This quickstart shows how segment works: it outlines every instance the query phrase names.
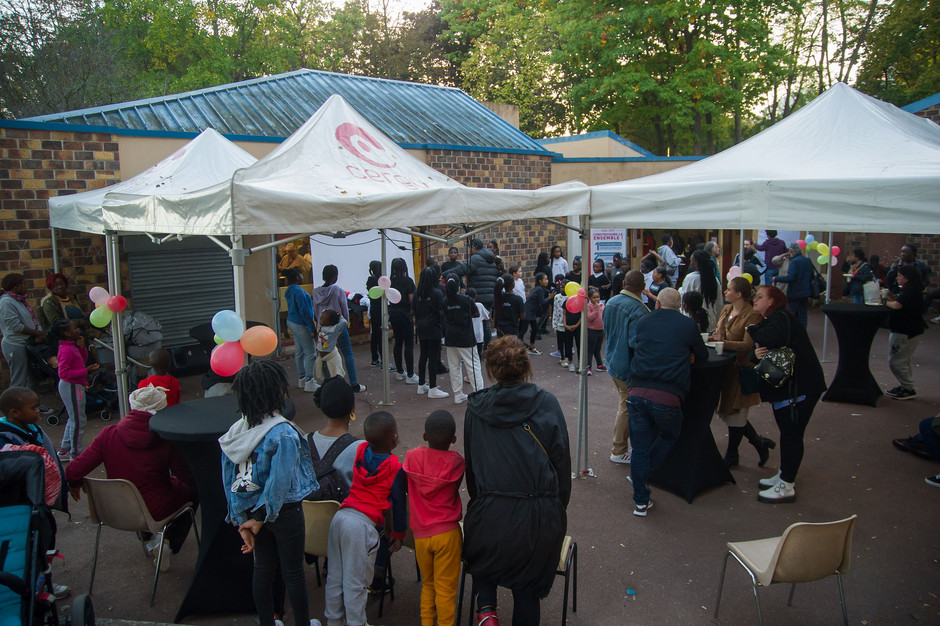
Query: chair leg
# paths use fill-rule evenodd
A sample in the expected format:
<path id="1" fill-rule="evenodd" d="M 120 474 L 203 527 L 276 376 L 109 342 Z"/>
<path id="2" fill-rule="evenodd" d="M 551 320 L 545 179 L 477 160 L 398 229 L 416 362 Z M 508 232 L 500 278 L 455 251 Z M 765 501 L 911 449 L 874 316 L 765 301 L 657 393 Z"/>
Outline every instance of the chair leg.
<path id="1" fill-rule="evenodd" d="M 796 584 L 795 583 L 791 583 L 791 587 L 790 592 L 788 596 L 787 606 L 790 607 L 792 606 L 792 600 L 795 592 L 795 588 Z"/>
<path id="2" fill-rule="evenodd" d="M 577 564 L 577 543 L 573 542 L 572 546 L 573 576 L 573 587 L 572 608 L 572 612 L 576 614 L 577 608 L 577 591 L 578 587 L 577 582 L 577 573 L 578 569 Z"/>
<path id="3" fill-rule="evenodd" d="M 194 509 L 190 508 L 189 513 L 192 520 L 192 528 L 197 542 L 197 546 L 201 546 L 201 541 L 196 521 Z"/>
<path id="4" fill-rule="evenodd" d="M 459 583 L 458 600 L 454 624 L 453 626 L 459 626 L 460 621 L 462 616 L 463 604 L 465 588 L 464 589 L 466 572 L 465 571 L 465 564 L 463 560 L 461 560 Z"/>
<path id="5" fill-rule="evenodd" d="M 155 572 L 150 603 L 151 607 L 154 605 L 155 595 L 160 573 L 160 569 L 164 548 L 164 539 L 165 526 L 162 532 L 159 534 L 159 544 L 155 568 Z"/>
<path id="6" fill-rule="evenodd" d="M 752 584 L 758 616 L 759 626 L 763 626 L 762 614 L 760 605 L 758 584 L 752 575 Z"/>
<path id="7" fill-rule="evenodd" d="M 95 547 L 89 586 L 88 591 L 88 595 L 91 595 L 96 571 L 96 567 L 98 558 L 98 552 L 100 541 L 100 537 L 102 525 L 100 522 L 97 527 Z"/>
<path id="8" fill-rule="evenodd" d="M 836 569 L 836 574 L 838 583 L 843 616 L 843 622 L 845 626 L 849 624 L 845 599 L 842 577 L 840 572 Z"/>
<path id="9" fill-rule="evenodd" d="M 719 612 L 721 597 L 727 566 L 729 556 L 731 556 L 732 552 L 728 551 L 725 556 L 721 573 L 720 581 L 717 593 L 716 600 L 716 605 L 713 617 L 717 619 Z"/>
<path id="10" fill-rule="evenodd" d="M 315 556 L 313 563 L 315 570 L 317 582 L 318 587 L 322 587 L 322 583 L 321 574 L 319 563 L 319 556 Z"/>
<path id="11" fill-rule="evenodd" d="M 566 626 L 567 622 L 567 615 L 568 601 L 570 569 L 570 560 L 564 574 L 565 583 L 564 586 L 564 592 L 562 612 L 562 626 Z"/>

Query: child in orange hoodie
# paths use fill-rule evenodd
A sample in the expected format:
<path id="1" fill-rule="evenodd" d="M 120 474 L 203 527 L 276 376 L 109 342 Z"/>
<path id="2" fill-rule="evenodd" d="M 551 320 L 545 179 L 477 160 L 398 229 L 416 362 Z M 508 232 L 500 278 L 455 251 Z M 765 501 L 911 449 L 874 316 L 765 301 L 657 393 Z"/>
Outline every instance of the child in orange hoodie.
<path id="1" fill-rule="evenodd" d="M 458 452 L 448 450 L 455 441 L 456 424 L 451 414 L 443 409 L 431 413 L 425 424 L 424 440 L 428 442 L 428 447 L 421 447 L 406 452 L 403 468 L 407 475 L 410 524 L 415 537 L 416 558 L 422 576 L 421 609 L 421 626 L 434 626 L 436 616 L 438 624 L 455 624 L 455 609 L 462 550 L 462 537 L 459 525 L 462 514 L 462 504 L 458 493 L 465 469 L 465 461 Z"/>

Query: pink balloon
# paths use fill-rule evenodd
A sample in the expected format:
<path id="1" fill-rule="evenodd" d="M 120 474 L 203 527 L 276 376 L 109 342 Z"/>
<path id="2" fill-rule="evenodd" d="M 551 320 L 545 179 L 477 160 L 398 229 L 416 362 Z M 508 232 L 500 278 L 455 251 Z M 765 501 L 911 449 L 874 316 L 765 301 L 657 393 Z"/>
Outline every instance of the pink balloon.
<path id="1" fill-rule="evenodd" d="M 242 366 L 245 358 L 245 353 L 239 342 L 226 342 L 213 349 L 210 358 L 210 365 L 213 371 L 220 376 L 226 377 L 232 376 L 238 372 Z"/>
<path id="2" fill-rule="evenodd" d="M 576 295 L 582 298 L 586 297 L 586 290 L 583 288 L 579 288 Z"/>
<path id="3" fill-rule="evenodd" d="M 390 278 L 386 276 L 380 276 L 378 280 L 378 286 L 386 290 L 390 288 Z"/>
<path id="4" fill-rule="evenodd" d="M 90 289 L 89 294 L 89 298 L 98 306 L 106 306 L 111 296 L 108 291 L 101 287 L 95 286 Z"/>
<path id="5" fill-rule="evenodd" d="M 830 251 L 830 256 L 832 257 L 837 257 L 841 250 L 839 246 L 831 246 Z"/>
<path id="6" fill-rule="evenodd" d="M 581 296 L 575 296 L 570 298 L 566 301 L 565 305 L 568 311 L 572 313 L 577 313 L 581 312 L 584 307 L 585 302 L 585 298 Z"/>
<path id="7" fill-rule="evenodd" d="M 836 266 L 838 262 L 837 258 L 836 258 L 833 256 L 830 257 L 830 262 L 831 266 Z"/>
<path id="8" fill-rule="evenodd" d="M 738 265 L 734 265 L 729 269 L 728 274 L 729 280 L 737 277 L 741 276 L 742 272 L 742 268 Z"/>
<path id="9" fill-rule="evenodd" d="M 801 239 L 800 238 L 797 242 L 801 249 L 805 249 L 807 245 L 807 243 L 805 240 Z"/>
<path id="10" fill-rule="evenodd" d="M 125 297 L 118 295 L 109 298 L 107 302 L 107 308 L 111 311 L 115 313 L 124 311 L 127 306 L 127 301 Z"/>
<path id="11" fill-rule="evenodd" d="M 385 294 L 389 302 L 393 304 L 396 304 L 400 302 L 402 298 L 402 294 L 397 289 L 389 287 L 385 290 Z"/>

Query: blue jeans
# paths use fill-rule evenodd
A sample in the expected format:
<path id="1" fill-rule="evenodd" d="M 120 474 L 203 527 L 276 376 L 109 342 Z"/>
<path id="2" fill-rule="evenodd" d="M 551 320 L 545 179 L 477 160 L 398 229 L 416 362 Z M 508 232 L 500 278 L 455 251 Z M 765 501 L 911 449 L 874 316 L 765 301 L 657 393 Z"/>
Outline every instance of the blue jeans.
<path id="1" fill-rule="evenodd" d="M 317 354 L 315 348 L 313 334 L 311 330 L 304 325 L 287 320 L 287 324 L 295 340 L 295 362 L 298 378 L 307 380 L 314 378 L 314 366 Z"/>
<path id="2" fill-rule="evenodd" d="M 641 397 L 629 396 L 628 401 L 630 439 L 633 447 L 631 466 L 631 476 L 633 484 L 635 504 L 647 504 L 650 499 L 650 491 L 647 485 L 650 474 L 660 466 L 671 449 L 680 434 L 683 417 L 681 407 L 672 407 L 653 402 Z"/>
<path id="3" fill-rule="evenodd" d="M 768 285 L 773 285 L 773 278 L 779 275 L 779 267 L 773 266 L 768 268 L 765 272 L 763 276 L 763 284 Z"/>
<path id="4" fill-rule="evenodd" d="M 357 377 L 350 337 L 348 333 L 348 327 L 345 327 L 337 339 L 337 346 L 343 355 L 344 363 L 351 385 L 355 387 L 357 384 Z"/>
<path id="5" fill-rule="evenodd" d="M 788 310 L 794 315 L 804 328 L 806 328 L 808 323 L 808 305 L 809 297 L 804 297 L 802 298 L 790 299 L 788 302 Z"/>

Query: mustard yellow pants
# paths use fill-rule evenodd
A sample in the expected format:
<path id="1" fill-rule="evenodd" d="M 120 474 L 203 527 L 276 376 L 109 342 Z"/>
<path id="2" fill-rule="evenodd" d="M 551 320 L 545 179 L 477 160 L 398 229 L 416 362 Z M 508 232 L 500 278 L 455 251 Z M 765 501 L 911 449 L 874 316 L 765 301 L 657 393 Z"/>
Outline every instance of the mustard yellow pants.
<path id="1" fill-rule="evenodd" d="M 436 615 L 438 624 L 442 626 L 453 624 L 455 619 L 457 591 L 459 580 L 462 550 L 462 536 L 459 527 L 450 531 L 429 537 L 415 540 L 416 557 L 422 577 L 421 605 L 421 626 L 434 626 Z"/>

